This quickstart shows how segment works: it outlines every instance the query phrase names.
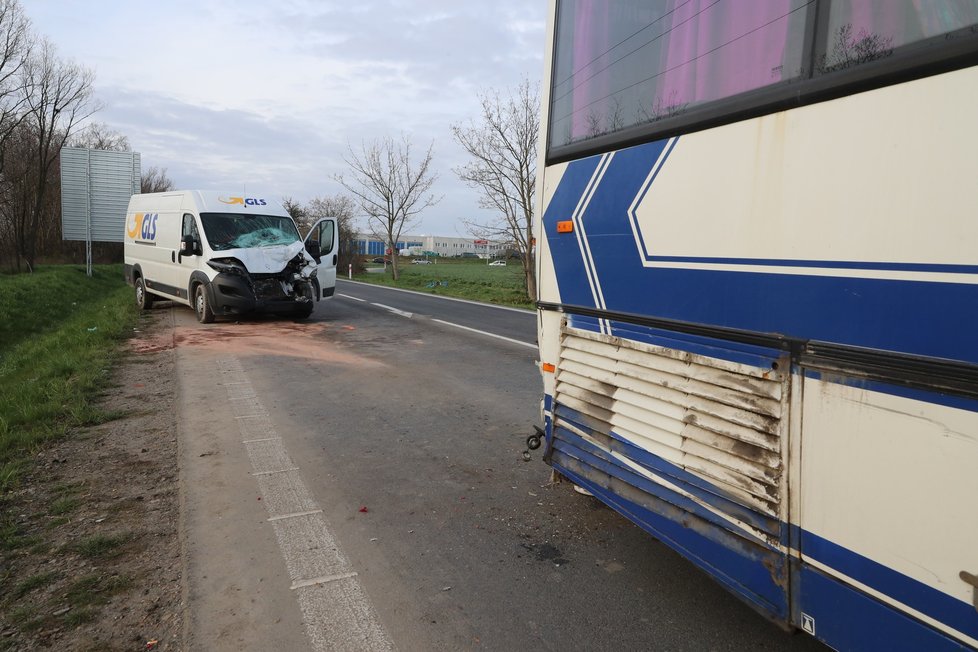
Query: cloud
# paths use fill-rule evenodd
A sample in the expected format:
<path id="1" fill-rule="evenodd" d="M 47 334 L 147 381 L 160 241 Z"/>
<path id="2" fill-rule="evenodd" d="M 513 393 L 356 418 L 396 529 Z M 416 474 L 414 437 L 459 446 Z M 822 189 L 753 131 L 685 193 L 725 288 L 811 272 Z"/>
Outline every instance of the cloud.
<path id="1" fill-rule="evenodd" d="M 38 32 L 52 38 L 63 54 L 97 70 L 96 91 L 107 107 L 94 117 L 127 135 L 135 150 L 142 152 L 144 166 L 165 166 L 179 186 L 234 189 L 246 183 L 266 186 L 302 201 L 341 189 L 331 178 L 345 169 L 342 158 L 348 145 L 406 132 L 420 151 L 434 141 L 435 162 L 440 178 L 435 191 L 446 196 L 441 205 L 425 213 L 424 230 L 454 232 L 457 218 L 479 214 L 477 194 L 459 182 L 451 169 L 465 163 L 464 154 L 451 138 L 450 125 L 478 115 L 478 90 L 514 87 L 522 78 L 539 79 L 544 63 L 544 3 L 502 0 L 492 3 L 443 0 L 284 0 L 272 3 L 249 0 L 176 0 L 164 4 L 136 0 L 126 3 L 39 3 L 26 8 Z"/>

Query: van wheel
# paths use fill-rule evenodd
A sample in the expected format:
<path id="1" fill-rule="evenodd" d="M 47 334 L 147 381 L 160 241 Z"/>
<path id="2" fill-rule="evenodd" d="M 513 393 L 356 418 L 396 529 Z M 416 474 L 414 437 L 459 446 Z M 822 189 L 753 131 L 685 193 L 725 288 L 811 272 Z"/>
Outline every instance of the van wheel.
<path id="1" fill-rule="evenodd" d="M 137 307 L 141 310 L 147 310 L 151 308 L 154 302 L 154 297 L 147 292 L 144 281 L 142 277 L 137 277 L 135 281 L 135 299 Z"/>
<path id="2" fill-rule="evenodd" d="M 194 294 L 194 307 L 197 318 L 200 323 L 212 323 L 214 320 L 214 313 L 209 304 L 206 288 L 202 282 L 195 287 Z"/>
<path id="3" fill-rule="evenodd" d="M 314 306 L 311 302 L 296 309 L 293 314 L 295 318 L 300 319 L 306 319 L 310 317 L 314 309 Z"/>

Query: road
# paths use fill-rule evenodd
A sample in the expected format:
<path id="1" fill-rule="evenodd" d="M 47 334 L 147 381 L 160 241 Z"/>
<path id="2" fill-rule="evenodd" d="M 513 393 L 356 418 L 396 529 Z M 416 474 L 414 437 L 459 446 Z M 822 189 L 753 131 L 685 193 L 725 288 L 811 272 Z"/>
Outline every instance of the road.
<path id="1" fill-rule="evenodd" d="M 415 292 L 394 290 L 386 287 L 347 281 L 339 279 L 336 291 L 341 298 L 370 303 L 383 308 L 396 310 L 402 313 L 417 314 L 457 327 L 474 329 L 535 346 L 536 342 L 536 314 L 531 311 L 507 308 L 472 302 L 447 299 L 439 296 Z"/>
<path id="2" fill-rule="evenodd" d="M 186 308 L 174 308 L 173 338 L 177 345 L 181 411 L 180 436 L 188 563 L 191 645 L 196 649 L 593 650 L 605 649 L 710 650 L 825 650 L 806 635 L 789 636 L 763 619 L 662 544 L 566 483 L 550 485 L 550 471 L 536 453 L 524 463 L 525 439 L 539 419 L 540 380 L 535 361 L 533 316 L 349 283 L 339 283 L 337 297 L 318 306 L 310 323 L 292 323 L 266 319 L 200 326 Z M 483 335 L 442 322 L 496 332 L 507 340 Z"/>

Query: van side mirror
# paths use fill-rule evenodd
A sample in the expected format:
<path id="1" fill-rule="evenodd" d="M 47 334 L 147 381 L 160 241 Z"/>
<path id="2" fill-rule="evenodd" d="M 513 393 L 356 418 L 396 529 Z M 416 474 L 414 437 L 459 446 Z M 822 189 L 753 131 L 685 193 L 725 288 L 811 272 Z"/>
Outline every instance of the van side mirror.
<path id="1" fill-rule="evenodd" d="M 181 240 L 180 254 L 184 256 L 197 255 L 201 255 L 200 246 L 192 235 L 184 235 Z"/>
<path id="2" fill-rule="evenodd" d="M 321 257 L 321 249 L 319 241 L 307 241 L 306 245 L 306 249 L 310 256 L 312 256 L 319 264 Z"/>

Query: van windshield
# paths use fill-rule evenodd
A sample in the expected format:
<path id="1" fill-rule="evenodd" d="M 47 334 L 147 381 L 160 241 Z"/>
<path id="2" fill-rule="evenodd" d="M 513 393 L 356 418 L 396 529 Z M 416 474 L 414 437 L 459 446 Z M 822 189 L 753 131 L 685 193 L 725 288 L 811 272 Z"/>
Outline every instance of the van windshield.
<path id="1" fill-rule="evenodd" d="M 239 248 L 251 248 L 292 244 L 300 239 L 294 223 L 289 217 L 263 215 L 228 213 L 201 213 L 200 217 L 204 232 L 211 249 L 217 251 Z"/>

